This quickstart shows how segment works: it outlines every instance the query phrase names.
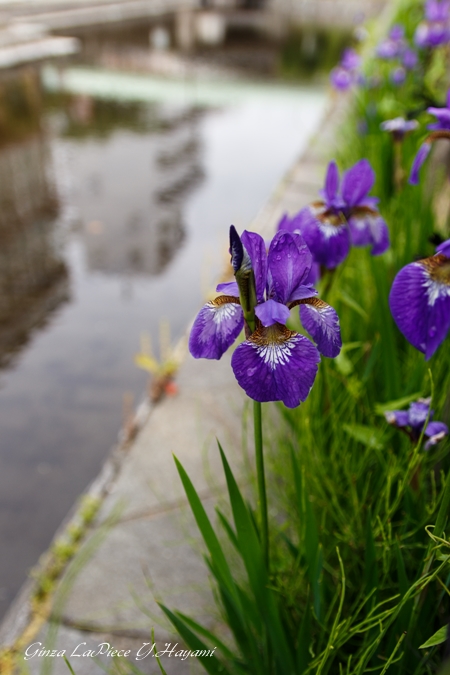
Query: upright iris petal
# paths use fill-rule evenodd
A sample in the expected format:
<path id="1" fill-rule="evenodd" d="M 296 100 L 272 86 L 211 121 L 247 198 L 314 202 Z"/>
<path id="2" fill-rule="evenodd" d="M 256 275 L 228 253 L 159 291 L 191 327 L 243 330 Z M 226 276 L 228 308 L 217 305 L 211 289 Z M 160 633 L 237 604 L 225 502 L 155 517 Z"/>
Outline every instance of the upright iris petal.
<path id="1" fill-rule="evenodd" d="M 416 186 L 419 182 L 419 172 L 421 168 L 428 156 L 431 150 L 431 144 L 428 142 L 424 142 L 420 147 L 414 159 L 409 178 L 409 183 Z"/>
<path id="2" fill-rule="evenodd" d="M 299 235 L 294 235 L 280 230 L 275 236 L 270 246 L 268 254 L 268 294 L 279 302 L 285 304 L 289 301 L 295 299 L 296 292 L 304 286 L 312 265 L 312 256 L 308 247 Z"/>
<path id="3" fill-rule="evenodd" d="M 254 232 L 244 231 L 242 235 L 242 242 L 248 252 L 251 261 L 255 279 L 257 301 L 262 303 L 264 296 L 267 271 L 267 258 L 265 242 L 261 236 Z"/>
<path id="4" fill-rule="evenodd" d="M 360 205 L 373 187 L 375 180 L 375 174 L 368 160 L 362 159 L 344 173 L 342 181 L 342 197 L 347 207 L 351 208 Z"/>
<path id="5" fill-rule="evenodd" d="M 428 361 L 445 338 L 450 328 L 450 258 L 438 252 L 435 256 L 407 265 L 397 274 L 391 289 L 389 301 L 392 315 L 399 329 L 407 339 L 415 348 L 424 353 Z"/>

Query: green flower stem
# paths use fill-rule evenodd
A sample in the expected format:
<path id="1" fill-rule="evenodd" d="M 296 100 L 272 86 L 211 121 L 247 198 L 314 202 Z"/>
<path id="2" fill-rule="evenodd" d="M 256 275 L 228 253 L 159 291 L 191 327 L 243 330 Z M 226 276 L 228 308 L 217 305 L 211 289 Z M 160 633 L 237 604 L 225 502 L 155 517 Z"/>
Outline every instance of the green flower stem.
<path id="1" fill-rule="evenodd" d="M 253 401 L 254 425 L 254 435 L 258 486 L 260 517 L 261 535 L 261 539 L 264 559 L 267 569 L 269 569 L 269 549 L 268 526 L 267 501 L 265 480 L 262 431 L 262 407 L 260 402 Z"/>

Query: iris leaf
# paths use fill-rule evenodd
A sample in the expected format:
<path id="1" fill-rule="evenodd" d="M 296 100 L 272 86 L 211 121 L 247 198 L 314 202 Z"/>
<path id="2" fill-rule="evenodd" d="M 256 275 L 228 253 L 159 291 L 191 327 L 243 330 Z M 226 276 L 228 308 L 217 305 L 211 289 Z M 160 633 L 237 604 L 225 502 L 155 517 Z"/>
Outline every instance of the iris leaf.
<path id="1" fill-rule="evenodd" d="M 441 628 L 423 644 L 418 648 L 423 649 L 435 646 L 443 643 L 447 640 L 448 626 L 446 625 Z"/>

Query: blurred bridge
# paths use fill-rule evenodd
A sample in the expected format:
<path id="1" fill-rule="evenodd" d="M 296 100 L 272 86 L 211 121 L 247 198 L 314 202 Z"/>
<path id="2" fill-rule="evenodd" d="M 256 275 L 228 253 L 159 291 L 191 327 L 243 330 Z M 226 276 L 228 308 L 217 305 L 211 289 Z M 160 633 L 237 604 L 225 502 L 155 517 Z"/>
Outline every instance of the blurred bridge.
<path id="1" fill-rule="evenodd" d="M 180 12 L 204 10 L 214 11 L 223 15 L 227 20 L 246 22 L 252 21 L 259 22 L 270 16 L 303 24 L 308 23 L 325 26 L 350 26 L 363 15 L 373 15 L 379 10 L 384 0 L 0 0 L 0 22 L 37 22 L 45 25 L 52 31 L 97 24 L 102 24 L 144 19 Z"/>
<path id="2" fill-rule="evenodd" d="M 154 23 L 169 21 L 174 27 L 175 45 L 183 50 L 189 50 L 197 43 L 220 45 L 230 28 L 248 28 L 260 31 L 273 38 L 281 38 L 296 26 L 312 26 L 316 28 L 351 28 L 362 20 L 378 12 L 386 0 L 0 0 L 0 69 L 39 59 L 73 53 L 77 51 L 79 43 L 74 36 L 84 29 L 141 22 Z"/>

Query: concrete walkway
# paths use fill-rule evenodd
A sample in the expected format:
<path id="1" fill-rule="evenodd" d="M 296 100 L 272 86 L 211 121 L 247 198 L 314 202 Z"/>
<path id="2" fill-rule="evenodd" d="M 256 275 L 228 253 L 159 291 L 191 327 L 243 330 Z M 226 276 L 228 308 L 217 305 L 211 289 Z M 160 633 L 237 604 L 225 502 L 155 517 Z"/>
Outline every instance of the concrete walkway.
<path id="1" fill-rule="evenodd" d="M 46 649 L 66 649 L 68 657 L 81 642 L 77 654 L 107 641 L 116 649 L 130 649 L 133 660 L 144 642 L 150 643 L 152 626 L 160 651 L 168 641 L 173 645 L 178 642 L 155 601 L 161 598 L 169 608 L 180 610 L 223 632 L 211 592 L 208 571 L 201 555 L 202 546 L 173 461 L 172 452 L 178 456 L 200 493 L 207 511 L 213 515 L 215 506 L 223 493 L 223 475 L 215 438 L 219 438 L 236 472 L 245 483 L 245 457 L 242 451 L 242 414 L 246 398 L 235 381 L 227 353 L 219 362 L 197 361 L 188 355 L 177 376 L 178 395 L 165 399 L 154 408 L 122 461 L 85 544 L 70 565 L 56 592 L 53 616 L 60 619 L 59 630 L 52 630 L 49 622 L 27 643 L 41 642 Z M 312 141 L 307 151 L 283 180 L 255 220 L 252 227 L 268 238 L 272 234 L 279 218 L 286 210 L 291 214 L 315 198 L 323 182 L 326 160 L 330 155 L 336 128 L 345 112 L 343 104 L 337 110 L 332 101 L 328 116 L 319 137 Z M 26 593 L 12 609 L 0 632 L 4 645 L 13 644 L 24 627 L 28 607 Z M 56 675 L 68 675 L 62 658 L 41 658 L 37 655 L 23 663 L 33 675 L 52 672 Z M 199 669 L 194 659 L 182 660 L 167 656 L 162 659 L 168 675 L 186 675 Z M 71 660 L 77 675 L 98 675 L 105 671 L 90 658 L 73 656 Z M 154 657 L 132 662 L 144 673 L 159 673 Z M 112 665 L 112 658 L 103 657 L 104 665 Z M 28 651 L 33 654 L 40 646 L 36 645 Z"/>

